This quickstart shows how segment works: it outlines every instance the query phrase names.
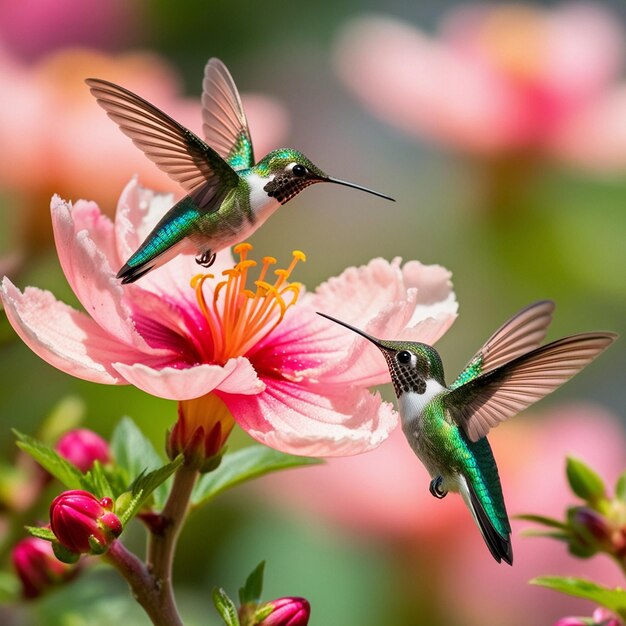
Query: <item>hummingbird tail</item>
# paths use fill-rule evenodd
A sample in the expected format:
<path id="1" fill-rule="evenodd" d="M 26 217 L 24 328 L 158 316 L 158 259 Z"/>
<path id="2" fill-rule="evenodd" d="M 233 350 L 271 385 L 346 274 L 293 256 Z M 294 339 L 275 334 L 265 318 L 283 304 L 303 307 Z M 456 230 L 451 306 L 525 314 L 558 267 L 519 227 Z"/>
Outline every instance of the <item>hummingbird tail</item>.
<path id="1" fill-rule="evenodd" d="M 513 558 L 510 538 L 510 534 L 505 537 L 501 535 L 495 527 L 484 508 L 472 484 L 465 477 L 461 477 L 460 484 L 460 488 L 461 494 L 483 536 L 485 542 L 495 560 L 500 563 L 503 559 L 507 564 L 512 565 Z"/>
<path id="2" fill-rule="evenodd" d="M 127 263 L 118 271 L 116 278 L 120 279 L 122 284 L 126 284 L 133 283 L 153 269 L 154 269 L 155 265 L 144 265 L 132 267 Z"/>
<path id="3" fill-rule="evenodd" d="M 163 265 L 181 253 L 189 252 L 191 248 L 186 240 L 182 240 L 160 252 L 154 252 L 148 239 L 128 260 L 120 269 L 116 276 L 124 284 L 133 283 L 149 272 Z"/>

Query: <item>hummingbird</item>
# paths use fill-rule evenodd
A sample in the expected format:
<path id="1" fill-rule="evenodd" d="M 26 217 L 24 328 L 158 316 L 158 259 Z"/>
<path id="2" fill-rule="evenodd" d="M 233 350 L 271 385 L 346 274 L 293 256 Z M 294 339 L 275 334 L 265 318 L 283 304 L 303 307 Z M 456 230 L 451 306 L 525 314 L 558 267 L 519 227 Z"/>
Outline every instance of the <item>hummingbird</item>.
<path id="1" fill-rule="evenodd" d="M 352 187 L 393 201 L 393 198 L 350 182 L 330 177 L 296 149 L 285 148 L 272 151 L 255 164 L 252 141 L 240 96 L 228 69 L 218 58 L 211 58 L 206 65 L 203 79 L 202 112 L 204 140 L 144 99 L 119 85 L 100 79 L 90 78 L 85 81 L 98 103 L 118 126 L 153 163 L 183 187 L 188 194 L 170 208 L 116 275 L 123 284 L 131 283 L 183 252 L 195 252 L 197 263 L 207 268 L 212 264 L 218 251 L 245 239 L 264 223 L 280 205 L 284 204 L 310 185 L 323 182 Z"/>
<path id="2" fill-rule="evenodd" d="M 541 346 L 552 318 L 554 303 L 545 299 L 527 306 L 500 327 L 473 357 L 451 385 L 446 385 L 441 357 L 433 347 L 424 343 L 378 339 L 344 322 L 322 313 L 320 315 L 361 335 L 378 347 L 386 359 L 397 400 L 403 431 L 411 447 L 430 474 L 430 494 L 440 499 L 452 491 L 460 493 L 494 559 L 512 565 L 511 529 L 505 505 L 496 462 L 486 436 L 491 429 L 547 395 L 586 366 L 614 341 L 618 335 L 610 332 L 590 332 L 569 336 Z"/>

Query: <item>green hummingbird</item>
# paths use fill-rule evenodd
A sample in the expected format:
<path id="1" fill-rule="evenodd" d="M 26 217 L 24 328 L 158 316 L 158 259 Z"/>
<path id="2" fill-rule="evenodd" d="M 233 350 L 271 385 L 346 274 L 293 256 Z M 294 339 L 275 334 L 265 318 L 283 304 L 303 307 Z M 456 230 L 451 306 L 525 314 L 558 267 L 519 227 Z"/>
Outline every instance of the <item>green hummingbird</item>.
<path id="1" fill-rule="evenodd" d="M 613 342 L 618 335 L 610 332 L 593 332 L 574 335 L 540 346 L 551 320 L 554 307 L 553 301 L 539 301 L 524 308 L 498 329 L 475 355 L 450 386 L 445 383 L 442 361 L 437 351 L 429 345 L 415 342 L 381 340 L 323 313 L 319 314 L 363 336 L 379 348 L 386 360 L 397 399 L 403 431 L 411 447 L 431 475 L 430 492 L 437 498 L 444 498 L 449 491 L 460 492 L 492 555 L 499 562 L 512 563 L 511 529 L 506 510 L 496 463 L 486 436 L 490 429 L 541 399 L 581 370 Z"/>
<path id="2" fill-rule="evenodd" d="M 205 268 L 210 266 L 219 250 L 244 240 L 263 224 L 278 207 L 287 202 L 312 183 L 327 182 L 356 188 L 389 200 L 393 198 L 349 182 L 330 177 L 299 152 L 290 148 L 274 150 L 255 164 L 252 142 L 240 96 L 233 80 L 225 65 L 218 58 L 211 58 L 205 67 L 202 98 L 203 140 L 143 98 L 116 84 L 100 79 L 88 78 L 86 82 L 98 103 L 119 127 L 147 157 L 185 189 L 188 195 L 171 207 L 116 275 L 124 283 L 130 283 L 182 252 L 197 253 L 196 261 Z"/>

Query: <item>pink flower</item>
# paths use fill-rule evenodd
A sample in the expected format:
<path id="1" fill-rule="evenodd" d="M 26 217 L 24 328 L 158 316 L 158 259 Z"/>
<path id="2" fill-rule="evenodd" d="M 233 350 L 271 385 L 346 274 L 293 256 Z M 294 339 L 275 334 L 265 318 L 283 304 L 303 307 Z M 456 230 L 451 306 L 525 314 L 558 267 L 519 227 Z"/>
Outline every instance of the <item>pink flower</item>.
<path id="1" fill-rule="evenodd" d="M 565 4 L 552 10 L 524 4 L 483 4 L 463 5 L 449 12 L 438 33 L 434 37 L 396 19 L 372 16 L 356 20 L 346 28 L 340 40 L 336 56 L 337 70 L 345 82 L 373 113 L 414 136 L 424 136 L 466 152 L 486 156 L 531 152 L 557 156 L 591 168 L 626 165 L 626 135 L 622 130 L 626 121 L 625 88 L 616 86 L 624 45 L 624 35 L 613 16 L 600 6 L 589 3 Z"/>
<path id="2" fill-rule="evenodd" d="M 85 49 L 63 50 L 48 56 L 33 65 L 25 65 L 3 52 L 0 46 L 0 81 L 11 86 L 11 94 L 0 99 L 0 145 L 11 146 L 11 158 L 4 159 L 0 174 L 0 187 L 15 194 L 15 210 L 23 222 L 22 230 L 31 245 L 49 242 L 49 221 L 44 209 L 53 193 L 80 198 L 94 198 L 107 214 L 112 214 L 120 193 L 131 176 L 137 174 L 142 183 L 151 188 L 183 194 L 183 190 L 144 156 L 116 127 L 97 104 L 84 83 L 86 77 L 104 78 L 125 86 L 152 102 L 188 128 L 201 135 L 201 105 L 199 97 L 182 98 L 180 81 L 173 68 L 154 53 L 141 52 L 112 55 Z M 257 157 L 273 148 L 285 133 L 287 124 L 285 111 L 279 103 L 263 95 L 244 93 L 243 98 Z M 201 83 L 203 67 L 198 67 L 198 88 Z"/>
<path id="3" fill-rule="evenodd" d="M 136 39 L 140 5 L 136 2 L 125 0 L 110 0 L 104 3 L 97 0 L 82 0 L 78 2 L 71 0 L 22 0 L 18 2 L 0 2 L 0 38 L 23 58 L 30 60 L 54 48 L 81 45 L 88 45 L 94 47 L 118 45 L 126 42 L 132 33 Z"/>
<path id="4" fill-rule="evenodd" d="M 270 272 L 276 260 L 266 256 L 259 271 L 249 256 L 251 246 L 242 244 L 236 248 L 240 260 L 234 264 L 228 250 L 220 254 L 211 270 L 218 278 L 198 274 L 194 257 L 181 255 L 132 285 L 122 286 L 114 274 L 171 203 L 171 198 L 155 195 L 131 181 L 121 197 L 114 225 L 94 203 L 80 201 L 72 207 L 56 196 L 52 202 L 52 220 L 60 262 L 69 283 L 86 312 L 79 312 L 56 300 L 51 293 L 30 287 L 23 294 L 5 277 L 1 293 L 8 319 L 29 347 L 52 365 L 79 378 L 107 384 L 131 384 L 156 396 L 185 402 L 215 393 L 225 403 L 235 420 L 256 439 L 279 450 L 317 456 L 356 454 L 378 446 L 395 426 L 398 418 L 390 406 L 366 387 L 389 380 L 386 365 L 375 349 L 317 316 L 316 311 L 329 311 L 374 334 L 435 342 L 455 319 L 456 303 L 447 271 L 441 267 L 374 259 L 367 266 L 349 269 L 307 295 L 301 285 L 288 282 L 291 273 L 304 256 L 298 251 L 287 269 Z"/>
<path id="5" fill-rule="evenodd" d="M 324 465 L 306 468 L 294 475 L 288 472 L 265 477 L 248 488 L 260 492 L 264 502 L 270 500 L 284 506 L 286 512 L 298 511 L 310 523 L 319 518 L 330 521 L 372 540 L 384 541 L 398 548 L 394 553 L 401 559 L 402 576 L 410 580 L 418 578 L 428 566 L 429 589 L 455 589 L 454 602 L 444 604 L 444 622 L 469 626 L 521 626 L 544 623 L 586 608 L 584 601 L 528 584 L 529 579 L 542 575 L 571 575 L 591 579 L 610 586 L 623 585 L 623 578 L 617 566 L 602 555 L 586 560 L 577 559 L 568 554 L 566 544 L 543 538 L 522 537 L 519 532 L 534 525 L 513 518 L 524 513 L 534 513 L 562 519 L 566 508 L 577 503 L 568 486 L 565 475 L 565 455 L 572 454 L 584 460 L 604 478 L 610 492 L 623 467 L 626 456 L 626 439 L 618 418 L 600 408 L 588 405 L 569 404 L 542 414 L 523 414 L 492 432 L 489 436 L 499 468 L 505 499 L 513 528 L 514 566 L 505 570 L 493 562 L 461 498 L 450 495 L 439 502 L 428 492 L 429 476 L 408 445 L 400 428 L 381 447 L 363 456 L 328 460 Z M 485 601 L 486 588 L 489 592 L 489 602 Z"/>
<path id="6" fill-rule="evenodd" d="M 274 608 L 270 615 L 260 622 L 260 626 L 307 626 L 310 616 L 310 604 L 306 599 L 298 597 L 285 597 L 266 603 L 262 608 L 266 607 L 269 605 Z"/>
<path id="7" fill-rule="evenodd" d="M 111 460 L 108 442 L 92 431 L 87 429 L 75 429 L 64 434 L 55 445 L 55 450 L 63 457 L 72 463 L 84 473 L 91 469 L 96 460 L 105 465 Z"/>
<path id="8" fill-rule="evenodd" d="M 86 553 L 99 554 L 106 550 L 111 541 L 120 535 L 123 529 L 121 522 L 113 512 L 113 501 L 109 498 L 98 499 L 90 493 L 82 490 L 71 490 L 62 493 L 54 499 L 50 507 L 50 526 L 59 543 L 70 552 L 78 554 Z"/>
<path id="9" fill-rule="evenodd" d="M 553 626 L 622 626 L 622 622 L 613 614 L 603 608 L 599 608 L 595 610 L 591 619 L 578 617 L 567 617 L 561 618 L 554 622 Z"/>
<path id="10" fill-rule="evenodd" d="M 28 537 L 19 541 L 12 550 L 11 557 L 14 568 L 22 584 L 22 592 L 25 598 L 35 598 L 39 596 L 50 588 L 68 579 L 74 575 L 76 570 L 69 565 L 61 562 L 54 555 L 50 542 L 36 537 Z"/>

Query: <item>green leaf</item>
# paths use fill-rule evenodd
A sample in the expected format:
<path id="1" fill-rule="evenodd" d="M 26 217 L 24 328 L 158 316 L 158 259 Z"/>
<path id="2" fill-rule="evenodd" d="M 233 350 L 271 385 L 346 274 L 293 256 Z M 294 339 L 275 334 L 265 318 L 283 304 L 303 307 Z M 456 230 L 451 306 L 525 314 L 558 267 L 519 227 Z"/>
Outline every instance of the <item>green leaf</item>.
<path id="1" fill-rule="evenodd" d="M 235 452 L 225 454 L 220 465 L 215 471 L 203 475 L 197 483 L 192 496 L 192 505 L 198 506 L 207 502 L 222 492 L 241 483 L 274 471 L 322 463 L 322 460 L 308 457 L 303 457 L 286 454 L 262 445 L 251 445 Z"/>
<path id="2" fill-rule="evenodd" d="M 126 479 L 127 483 L 147 472 L 160 468 L 163 464 L 163 460 L 157 452 L 149 439 L 145 437 L 137 425 L 130 418 L 126 417 L 119 422 L 112 434 L 111 441 L 111 451 L 118 466 L 126 470 L 127 474 Z M 167 500 L 168 490 L 166 484 L 161 484 L 154 492 L 155 506 L 160 510 Z"/>
<path id="3" fill-rule="evenodd" d="M 70 489 L 84 489 L 88 488 L 84 481 L 83 475 L 78 468 L 62 457 L 58 453 L 48 446 L 27 435 L 14 430 L 14 433 L 18 439 L 17 446 L 30 455 L 45 469 L 65 486 Z"/>
<path id="4" fill-rule="evenodd" d="M 90 485 L 90 492 L 100 499 L 104 497 L 109 497 L 116 498 L 120 492 L 113 489 L 112 485 L 109 481 L 105 471 L 100 462 L 96 460 L 91 470 L 86 473 L 84 477 L 84 482 Z"/>
<path id="5" fill-rule="evenodd" d="M 544 516 L 539 515 L 527 514 L 515 516 L 515 519 L 541 524 L 549 527 L 563 529 L 567 529 L 567 524 L 558 520 Z"/>
<path id="6" fill-rule="evenodd" d="M 566 471 L 568 481 L 575 494 L 584 500 L 589 502 L 593 502 L 604 497 L 605 493 L 605 488 L 604 483 L 599 475 L 582 461 L 574 457 L 567 456 Z"/>
<path id="7" fill-rule="evenodd" d="M 227 626 L 240 626 L 240 623 L 235 605 L 222 588 L 215 588 L 213 591 L 212 597 L 216 608 L 222 617 Z"/>
<path id="8" fill-rule="evenodd" d="M 149 497 L 159 486 L 163 485 L 176 470 L 184 462 L 184 457 L 180 454 L 175 460 L 157 469 L 139 476 L 129 488 L 132 497 L 124 506 L 120 506 L 116 513 L 124 526 L 138 512 Z"/>
<path id="9" fill-rule="evenodd" d="M 30 535 L 49 541 L 52 541 L 56 539 L 55 535 L 50 528 L 27 526 L 25 528 Z"/>
<path id="10" fill-rule="evenodd" d="M 559 531 L 548 531 L 529 529 L 523 529 L 520 534 L 526 537 L 546 537 L 565 542 L 569 543 L 571 536 L 567 533 Z"/>
<path id="11" fill-rule="evenodd" d="M 597 604 L 601 605 L 618 614 L 623 618 L 626 618 L 626 591 L 620 588 L 609 589 L 587 580 L 571 577 L 559 577 L 543 576 L 531 580 L 530 583 L 548 588 L 570 595 L 590 600 Z"/>
<path id="12" fill-rule="evenodd" d="M 258 565 L 247 578 L 244 586 L 239 591 L 240 604 L 243 605 L 249 603 L 258 603 L 262 592 L 265 561 L 261 561 Z"/>
<path id="13" fill-rule="evenodd" d="M 615 493 L 616 497 L 623 501 L 626 501 L 626 470 L 619 477 L 616 483 L 615 489 Z"/>

